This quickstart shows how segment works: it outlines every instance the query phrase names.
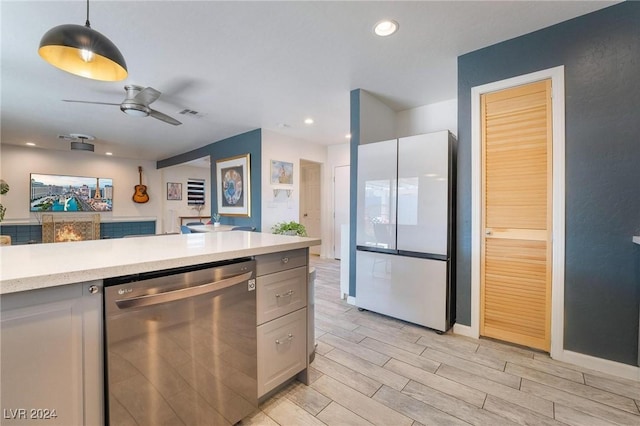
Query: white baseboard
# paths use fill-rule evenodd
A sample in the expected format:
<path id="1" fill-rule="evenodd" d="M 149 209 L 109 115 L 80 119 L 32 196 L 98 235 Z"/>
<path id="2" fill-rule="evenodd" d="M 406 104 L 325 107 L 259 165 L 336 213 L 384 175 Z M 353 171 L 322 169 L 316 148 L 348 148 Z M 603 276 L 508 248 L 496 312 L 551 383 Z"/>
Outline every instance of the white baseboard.
<path id="1" fill-rule="evenodd" d="M 554 357 L 555 360 L 564 362 L 615 376 L 631 380 L 640 381 L 640 367 L 630 365 L 587 355 L 570 351 L 563 350 L 560 357 Z M 472 327 L 465 325 L 456 323 L 453 327 L 453 333 L 463 336 L 474 338 L 479 338 L 472 333 Z"/>
<path id="2" fill-rule="evenodd" d="M 455 323 L 453 327 L 453 333 L 456 334 L 464 336 L 474 338 L 478 338 L 472 333 L 472 329 L 471 326 L 463 325 L 464 324 Z"/>
<path id="3" fill-rule="evenodd" d="M 595 357 L 570 351 L 564 350 L 560 358 L 556 358 L 556 360 L 576 365 L 619 377 L 632 380 L 640 381 L 640 368 L 635 366 Z"/>
<path id="4" fill-rule="evenodd" d="M 356 298 L 351 296 L 348 296 L 347 299 L 347 303 L 351 305 L 356 305 Z"/>

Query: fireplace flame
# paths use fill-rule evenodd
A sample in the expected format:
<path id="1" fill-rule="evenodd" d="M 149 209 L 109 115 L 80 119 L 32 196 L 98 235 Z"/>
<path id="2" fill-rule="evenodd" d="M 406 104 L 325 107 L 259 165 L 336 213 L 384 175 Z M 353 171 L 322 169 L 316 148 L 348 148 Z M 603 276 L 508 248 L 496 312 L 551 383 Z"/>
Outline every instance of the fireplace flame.
<path id="1" fill-rule="evenodd" d="M 85 239 L 82 234 L 78 232 L 74 229 L 73 225 L 65 225 L 57 231 L 55 240 L 56 242 L 75 241 L 81 241 Z"/>

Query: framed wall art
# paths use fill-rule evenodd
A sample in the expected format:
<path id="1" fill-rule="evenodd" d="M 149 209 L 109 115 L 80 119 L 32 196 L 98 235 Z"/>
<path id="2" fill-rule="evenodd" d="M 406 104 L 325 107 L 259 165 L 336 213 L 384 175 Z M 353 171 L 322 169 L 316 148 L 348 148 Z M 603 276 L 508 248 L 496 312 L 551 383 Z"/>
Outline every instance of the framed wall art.
<path id="1" fill-rule="evenodd" d="M 227 216 L 237 216 L 250 217 L 250 153 L 238 156 L 219 160 L 216 161 L 217 199 L 217 211 L 220 215 Z"/>
<path id="2" fill-rule="evenodd" d="M 113 196 L 114 192 L 113 179 L 107 178 L 70 176 L 30 173 L 30 212 L 113 212 Z"/>
<path id="3" fill-rule="evenodd" d="M 167 200 L 182 200 L 182 183 L 167 182 Z"/>
<path id="4" fill-rule="evenodd" d="M 293 163 L 281 161 L 271 160 L 271 184 L 278 185 L 293 185 Z"/>

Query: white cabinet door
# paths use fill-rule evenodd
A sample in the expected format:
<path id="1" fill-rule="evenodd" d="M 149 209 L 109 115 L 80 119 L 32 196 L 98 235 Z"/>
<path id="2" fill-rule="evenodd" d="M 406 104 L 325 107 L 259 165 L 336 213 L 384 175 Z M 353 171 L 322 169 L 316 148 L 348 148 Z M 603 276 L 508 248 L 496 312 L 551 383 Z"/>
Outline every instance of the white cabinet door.
<path id="1" fill-rule="evenodd" d="M 397 139 L 373 143 L 358 146 L 357 195 L 357 245 L 390 250 L 396 250 L 396 209 L 397 165 Z"/>
<path id="2" fill-rule="evenodd" d="M 101 425 L 104 421 L 103 404 L 102 334 L 101 293 L 89 294 L 88 287 L 99 283 L 78 284 L 3 295 L 1 299 L 0 336 L 2 380 L 1 384 L 2 404 L 4 411 L 3 425 L 35 423 L 73 425 L 92 424 Z"/>
<path id="3" fill-rule="evenodd" d="M 447 325 L 447 261 L 414 258 L 378 253 L 358 251 L 356 257 L 356 305 L 362 308 L 442 331 L 446 331 Z"/>
<path id="4" fill-rule="evenodd" d="M 403 138 L 398 141 L 398 186 L 397 249 L 415 252 L 446 255 L 448 246 L 449 188 L 449 131 L 433 133 Z"/>

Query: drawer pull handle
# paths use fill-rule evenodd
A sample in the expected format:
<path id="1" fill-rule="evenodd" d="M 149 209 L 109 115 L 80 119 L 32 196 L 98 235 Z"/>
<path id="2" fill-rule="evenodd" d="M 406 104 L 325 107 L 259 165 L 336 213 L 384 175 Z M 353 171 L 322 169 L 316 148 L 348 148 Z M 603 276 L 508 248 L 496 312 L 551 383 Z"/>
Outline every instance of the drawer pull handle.
<path id="1" fill-rule="evenodd" d="M 275 340 L 276 345 L 278 345 L 290 342 L 294 337 L 291 333 L 289 333 L 286 339 L 286 341 L 281 341 L 278 339 Z"/>
<path id="2" fill-rule="evenodd" d="M 289 258 L 288 257 L 284 257 L 281 259 L 282 263 L 287 264 L 289 262 Z"/>
<path id="3" fill-rule="evenodd" d="M 288 292 L 282 294 L 276 294 L 275 297 L 277 298 L 291 296 L 295 293 L 294 292 L 293 290 L 289 290 Z"/>

